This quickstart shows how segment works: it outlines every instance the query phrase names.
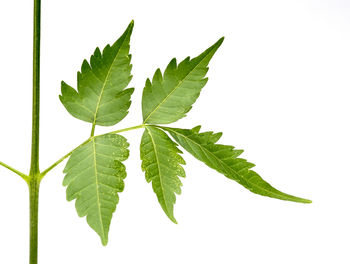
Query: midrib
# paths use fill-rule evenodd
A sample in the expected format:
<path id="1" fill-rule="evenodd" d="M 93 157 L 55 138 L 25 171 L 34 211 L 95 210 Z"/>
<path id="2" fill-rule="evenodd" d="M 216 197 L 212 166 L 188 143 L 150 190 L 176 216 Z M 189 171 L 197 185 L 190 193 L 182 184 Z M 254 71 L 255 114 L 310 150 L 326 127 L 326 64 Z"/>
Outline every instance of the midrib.
<path id="1" fill-rule="evenodd" d="M 158 155 L 155 142 L 154 141 L 153 137 L 149 129 L 146 126 L 146 131 L 147 129 L 148 133 L 150 136 L 152 142 L 153 148 L 155 152 L 155 156 L 157 161 L 157 167 L 158 167 L 160 183 L 162 191 L 162 195 L 164 200 L 166 210 L 169 211 L 169 210 L 166 203 L 165 194 L 164 188 L 162 180 L 160 167 Z"/>
<path id="2" fill-rule="evenodd" d="M 97 201 L 97 205 L 99 213 L 99 218 L 101 225 L 101 229 L 103 234 L 103 238 L 106 239 L 103 223 L 101 210 L 100 199 L 99 188 L 98 177 L 97 166 L 96 155 L 95 138 L 92 139 L 93 149 L 94 163 L 94 167 L 96 183 L 96 189 Z"/>
<path id="3" fill-rule="evenodd" d="M 210 53 L 210 52 L 205 56 L 204 56 L 202 60 L 200 60 L 198 64 L 189 72 L 185 75 L 185 76 L 172 90 L 162 101 L 147 117 L 144 121 L 143 123 L 145 124 L 147 121 L 152 115 L 155 112 L 160 108 L 162 104 L 166 102 L 171 95 L 179 88 L 186 79 L 201 63 Z"/>
<path id="4" fill-rule="evenodd" d="M 241 180 L 241 179 L 247 182 L 250 182 L 248 183 L 256 188 L 266 192 L 275 197 L 279 197 L 284 198 L 285 196 L 277 194 L 273 192 L 261 187 L 242 177 L 236 172 L 229 167 L 228 165 L 223 162 L 201 145 L 187 137 L 171 129 L 170 129 L 172 132 L 177 134 L 181 137 L 185 138 L 186 140 L 190 141 L 201 148 L 204 153 L 209 152 L 209 154 L 215 158 L 220 164 L 222 164 L 227 171 L 231 171 L 234 175 L 235 174 L 238 179 Z M 167 129 L 169 129 L 168 127 Z"/>
<path id="5" fill-rule="evenodd" d="M 96 124 L 96 122 L 98 110 L 100 106 L 101 101 L 104 90 L 106 86 L 106 85 L 111 73 L 112 67 L 114 64 L 122 48 L 126 38 L 125 38 L 121 44 L 119 49 L 114 58 L 113 61 L 110 66 L 106 77 L 101 90 L 96 107 L 94 116 L 93 125 L 94 127 Z"/>

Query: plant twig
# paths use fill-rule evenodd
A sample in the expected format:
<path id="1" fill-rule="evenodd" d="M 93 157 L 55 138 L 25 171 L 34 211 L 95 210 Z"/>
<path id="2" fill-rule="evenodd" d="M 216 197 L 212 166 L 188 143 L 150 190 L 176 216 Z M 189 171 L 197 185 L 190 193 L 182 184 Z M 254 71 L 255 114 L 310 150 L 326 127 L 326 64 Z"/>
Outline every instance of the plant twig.
<path id="1" fill-rule="evenodd" d="M 0 161 L 0 165 L 6 168 L 15 173 L 25 180 L 27 182 L 28 182 L 28 178 L 30 178 L 25 174 L 19 171 L 4 163 Z"/>

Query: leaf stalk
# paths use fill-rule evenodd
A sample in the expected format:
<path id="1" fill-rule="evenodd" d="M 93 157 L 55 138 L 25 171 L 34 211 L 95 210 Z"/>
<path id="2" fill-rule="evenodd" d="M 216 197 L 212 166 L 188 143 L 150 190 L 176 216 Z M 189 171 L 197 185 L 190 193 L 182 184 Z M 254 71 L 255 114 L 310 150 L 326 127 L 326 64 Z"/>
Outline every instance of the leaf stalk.
<path id="1" fill-rule="evenodd" d="M 18 175 L 27 182 L 28 182 L 29 178 L 27 175 L 19 171 L 4 163 L 0 161 L 0 165 L 4 167 L 17 174 Z"/>
<path id="2" fill-rule="evenodd" d="M 104 135 L 111 134 L 115 134 L 124 132 L 141 128 L 145 127 L 147 125 L 142 124 L 140 125 L 134 126 L 122 129 L 117 130 L 103 134 L 95 136 L 92 136 L 88 139 L 79 145 L 71 151 L 65 155 L 55 162 L 50 166 L 46 169 L 40 173 L 39 179 L 41 180 L 47 173 L 53 169 L 58 165 L 72 154 L 75 150 L 91 141 L 93 138 Z"/>
<path id="3" fill-rule="evenodd" d="M 93 123 L 90 135 L 90 137 L 93 137 L 95 132 L 95 128 L 96 124 L 94 123 Z"/>
<path id="4" fill-rule="evenodd" d="M 124 132 L 137 129 L 142 128 L 143 128 L 148 125 L 144 124 L 141 124 L 141 125 L 134 126 L 118 130 L 117 130 L 103 134 L 103 135 L 110 134 L 115 134 Z"/>

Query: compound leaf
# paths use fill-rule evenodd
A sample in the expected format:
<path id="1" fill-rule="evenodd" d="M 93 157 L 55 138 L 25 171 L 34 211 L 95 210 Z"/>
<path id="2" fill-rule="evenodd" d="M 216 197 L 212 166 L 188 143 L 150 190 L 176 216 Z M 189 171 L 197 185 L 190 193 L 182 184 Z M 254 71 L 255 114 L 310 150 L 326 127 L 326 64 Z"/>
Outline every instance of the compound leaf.
<path id="1" fill-rule="evenodd" d="M 237 150 L 232 146 L 217 144 L 216 143 L 221 137 L 222 133 L 205 132 L 201 133 L 199 132 L 200 126 L 190 129 L 185 129 L 162 127 L 161 128 L 169 132 L 176 142 L 180 145 L 196 158 L 204 163 L 211 168 L 214 169 L 223 174 L 228 178 L 236 181 L 252 192 L 261 195 L 284 200 L 303 203 L 310 203 L 311 201 L 306 199 L 300 198 L 281 192 L 262 179 L 257 173 L 251 170 L 255 165 L 239 157 L 243 150 Z"/>
<path id="2" fill-rule="evenodd" d="M 131 103 L 130 99 L 134 89 L 125 89 L 128 85 L 132 78 L 131 73 L 131 56 L 129 52 L 130 47 L 129 43 L 134 23 L 132 21 L 124 33 L 112 46 L 108 45 L 105 47 L 102 53 L 98 47 L 90 58 L 90 65 L 85 59 L 82 65 L 81 72 L 78 72 L 78 92 L 73 88 L 64 82 L 62 82 L 60 100 L 70 114 L 75 117 L 84 121 L 103 126 L 110 126 L 115 124 L 122 120 L 127 114 Z"/>
<path id="3" fill-rule="evenodd" d="M 176 59 L 171 60 L 166 69 L 163 76 L 159 68 L 155 73 L 152 80 L 147 79 L 143 92 L 142 101 L 143 120 L 145 124 L 168 124 L 176 121 L 186 116 L 186 113 L 191 109 L 193 104 L 197 99 L 202 89 L 208 80 L 205 76 L 208 70 L 207 65 L 217 50 L 223 42 L 224 38 L 221 38 L 213 45 L 197 57 L 192 59 L 188 57 L 178 65 L 177 64 Z"/>
<path id="4" fill-rule="evenodd" d="M 166 133 L 155 127 L 147 126 L 142 137 L 140 149 L 140 154 L 142 162 L 142 169 L 145 173 L 147 182 L 152 182 L 152 186 L 155 193 L 162 208 L 168 217 L 175 223 L 176 223 L 173 213 L 173 207 L 176 201 L 176 194 L 180 194 L 182 184 L 178 176 L 185 177 L 185 171 L 181 165 L 186 163 L 178 153 L 183 153 L 177 148 L 177 144 L 170 139 Z"/>
<path id="5" fill-rule="evenodd" d="M 63 183 L 67 188 L 66 192 L 68 201 L 76 199 L 75 205 L 77 212 L 80 217 L 87 216 L 87 221 L 90 227 L 100 236 L 102 244 L 106 245 L 108 241 L 108 233 L 111 219 L 119 199 L 117 193 L 123 191 L 124 187 L 123 180 L 126 176 L 125 166 L 121 162 L 127 159 L 129 154 L 128 147 L 129 145 L 124 137 L 116 134 L 109 134 L 100 136 L 93 138 L 87 143 L 75 150 L 70 157 L 64 170 L 65 176 Z"/>

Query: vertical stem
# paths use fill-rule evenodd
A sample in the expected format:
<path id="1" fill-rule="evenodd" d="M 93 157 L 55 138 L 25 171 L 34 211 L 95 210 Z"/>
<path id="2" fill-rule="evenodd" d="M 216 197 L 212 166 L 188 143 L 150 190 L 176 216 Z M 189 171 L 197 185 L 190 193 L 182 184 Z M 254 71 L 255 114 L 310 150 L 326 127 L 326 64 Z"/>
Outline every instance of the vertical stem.
<path id="1" fill-rule="evenodd" d="M 33 97 L 32 120 L 32 141 L 31 158 L 31 162 L 30 175 L 36 175 L 39 171 L 39 121 L 40 99 L 40 35 L 41 13 L 41 0 L 34 0 L 34 21 L 33 44 Z"/>
<path id="2" fill-rule="evenodd" d="M 37 177 L 32 177 L 29 183 L 30 206 L 30 258 L 29 263 L 32 264 L 37 264 L 38 248 L 38 210 L 39 192 L 40 180 L 37 179 Z"/>
<path id="3" fill-rule="evenodd" d="M 40 30 L 41 22 L 41 0 L 34 0 L 34 17 L 33 40 L 33 95 L 32 118 L 32 132 L 31 155 L 31 161 L 29 177 L 30 210 L 30 255 L 29 264 L 37 264 L 38 248 L 38 208 L 39 190 L 40 182 L 39 159 L 39 126 L 40 104 L 40 38 L 41 28 Z"/>

